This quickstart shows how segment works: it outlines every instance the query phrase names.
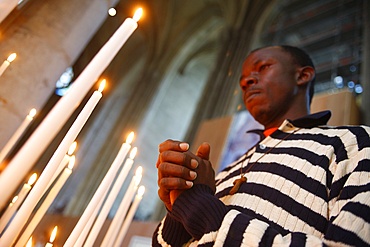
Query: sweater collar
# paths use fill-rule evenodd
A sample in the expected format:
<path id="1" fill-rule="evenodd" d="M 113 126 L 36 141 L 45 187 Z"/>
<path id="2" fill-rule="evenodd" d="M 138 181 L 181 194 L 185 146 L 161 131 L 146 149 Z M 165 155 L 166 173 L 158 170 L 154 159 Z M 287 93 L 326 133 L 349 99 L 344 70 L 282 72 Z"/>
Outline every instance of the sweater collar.
<path id="1" fill-rule="evenodd" d="M 331 113 L 328 109 L 327 111 L 323 111 L 305 116 L 304 117 L 293 120 L 289 120 L 294 126 L 302 128 L 311 128 L 316 127 L 322 125 L 326 125 L 331 116 Z"/>
<path id="2" fill-rule="evenodd" d="M 312 114 L 310 114 L 300 118 L 292 120 L 287 120 L 281 125 L 279 129 L 286 125 L 288 123 L 296 127 L 303 128 L 311 128 L 316 127 L 322 125 L 326 125 L 331 116 L 331 113 L 328 109 L 327 111 L 323 111 Z M 247 133 L 254 133 L 260 135 L 262 139 L 265 138 L 263 134 L 264 130 L 258 129 L 255 129 L 247 131 Z"/>

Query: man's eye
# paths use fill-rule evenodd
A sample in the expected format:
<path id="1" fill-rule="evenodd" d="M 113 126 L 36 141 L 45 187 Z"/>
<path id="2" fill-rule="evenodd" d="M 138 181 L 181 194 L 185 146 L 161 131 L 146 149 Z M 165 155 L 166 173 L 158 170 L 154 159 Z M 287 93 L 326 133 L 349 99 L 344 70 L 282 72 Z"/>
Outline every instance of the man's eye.
<path id="1" fill-rule="evenodd" d="M 270 67 L 268 66 L 270 65 L 262 65 L 259 67 L 259 71 L 262 71 Z"/>

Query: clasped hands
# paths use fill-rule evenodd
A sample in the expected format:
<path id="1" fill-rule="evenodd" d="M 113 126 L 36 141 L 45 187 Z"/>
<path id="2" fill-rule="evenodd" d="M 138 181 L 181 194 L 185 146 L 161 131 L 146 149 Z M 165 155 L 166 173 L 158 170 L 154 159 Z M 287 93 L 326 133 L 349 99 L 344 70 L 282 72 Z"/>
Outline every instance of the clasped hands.
<path id="1" fill-rule="evenodd" d="M 167 140 L 159 145 L 159 154 L 156 166 L 158 170 L 158 182 L 159 188 L 158 193 L 159 197 L 164 203 L 168 210 L 172 212 L 172 206 L 176 199 L 184 190 L 191 189 L 194 184 L 204 184 L 208 186 L 215 192 L 215 173 L 209 160 L 210 150 L 210 146 L 208 143 L 204 143 L 199 146 L 196 155 L 189 151 L 189 146 L 187 143 L 171 140 Z"/>

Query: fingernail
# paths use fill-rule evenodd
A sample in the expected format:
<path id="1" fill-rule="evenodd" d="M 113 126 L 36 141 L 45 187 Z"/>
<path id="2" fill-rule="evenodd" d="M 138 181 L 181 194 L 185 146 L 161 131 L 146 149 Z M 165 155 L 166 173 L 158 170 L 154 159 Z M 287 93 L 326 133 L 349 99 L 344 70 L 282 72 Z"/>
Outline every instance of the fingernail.
<path id="1" fill-rule="evenodd" d="M 179 145 L 182 150 L 187 151 L 189 148 L 189 144 L 187 143 L 180 143 Z"/>
<path id="2" fill-rule="evenodd" d="M 194 179 L 197 177 L 197 173 L 193 171 L 190 171 L 190 176 L 193 180 Z"/>
<path id="3" fill-rule="evenodd" d="M 198 167 L 198 161 L 194 159 L 191 159 L 191 167 L 194 169 Z"/>
<path id="4" fill-rule="evenodd" d="M 193 182 L 189 181 L 186 181 L 186 185 L 190 187 L 194 186 L 193 185 Z"/>

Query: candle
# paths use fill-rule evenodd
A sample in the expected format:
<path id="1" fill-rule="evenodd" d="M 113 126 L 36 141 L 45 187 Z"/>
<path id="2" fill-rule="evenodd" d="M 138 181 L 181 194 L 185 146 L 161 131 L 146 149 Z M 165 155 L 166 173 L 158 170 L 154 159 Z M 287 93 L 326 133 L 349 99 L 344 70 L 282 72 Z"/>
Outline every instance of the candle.
<path id="1" fill-rule="evenodd" d="M 95 218 L 98 211 L 95 207 L 100 207 L 103 202 L 101 198 L 105 196 L 110 187 L 113 182 L 114 178 L 127 154 L 131 147 L 131 143 L 134 137 L 134 133 L 132 131 L 128 136 L 125 143 L 122 144 L 120 149 L 116 157 L 107 172 L 96 191 L 93 196 L 73 230 L 64 245 L 64 247 L 69 247 L 75 246 L 76 241 L 86 225 L 90 218 Z M 125 169 L 125 167 L 122 168 Z"/>
<path id="2" fill-rule="evenodd" d="M 0 67 L 0 76 L 1 76 L 10 64 L 16 57 L 16 53 L 12 53 L 12 54 L 8 56 L 8 58 L 4 61 Z"/>
<path id="3" fill-rule="evenodd" d="M 71 174 L 75 163 L 75 156 L 71 156 L 70 160 L 67 167 L 65 167 L 65 168 L 44 200 L 32 218 L 29 222 L 26 228 L 17 242 L 16 246 L 24 246 L 27 240 L 39 223 L 52 203 Z"/>
<path id="4" fill-rule="evenodd" d="M 25 198 L 30 190 L 31 190 L 32 186 L 35 182 L 37 178 L 37 174 L 33 173 L 30 177 L 27 183 L 24 184 L 20 191 L 18 195 L 14 197 L 12 201 L 9 205 L 7 209 L 2 216 L 0 220 L 0 233 L 2 232 L 9 222 L 11 218 L 22 203 Z"/>
<path id="5" fill-rule="evenodd" d="M 50 179 L 52 179 L 60 164 L 64 156 L 71 144 L 76 138 L 78 134 L 84 125 L 102 96 L 101 91 L 95 91 L 78 116 L 68 131 L 46 166 L 34 188 L 30 193 L 7 229 L 0 240 L 0 246 L 10 246 L 15 240 L 30 216 L 33 210 L 45 192 L 49 183 Z M 98 90 L 102 90 L 101 86 Z"/>
<path id="6" fill-rule="evenodd" d="M 1 4 L 0 19 L 0 23 L 5 19 L 18 4 L 18 3 L 22 1 L 16 0 L 1 0 Z"/>
<path id="7" fill-rule="evenodd" d="M 77 240 L 74 245 L 74 247 L 81 247 L 85 241 L 85 240 L 88 235 L 93 224 L 95 220 L 95 218 L 94 217 L 90 217 L 83 230 L 80 235 L 79 235 Z M 100 207 L 103 203 L 107 194 L 108 194 L 108 192 L 107 190 L 100 200 L 98 205 L 95 208 L 93 212 L 93 215 L 97 215 L 100 209 Z"/>
<path id="8" fill-rule="evenodd" d="M 45 247 L 53 247 L 53 243 L 56 237 L 58 227 L 56 225 L 53 229 L 48 243 L 46 243 Z"/>
<path id="9" fill-rule="evenodd" d="M 33 241 L 32 236 L 31 236 L 26 245 L 26 247 L 32 247 L 33 245 Z"/>
<path id="10" fill-rule="evenodd" d="M 22 179 L 33 166 L 45 149 L 64 125 L 100 75 L 106 68 L 129 37 L 137 28 L 137 22 L 140 18 L 140 14 L 143 10 L 138 10 L 135 14 L 134 18 L 127 18 L 114 34 L 100 50 L 82 72 L 71 86 L 67 94 L 60 99 L 44 119 L 9 163 L 0 175 L 0 188 L 8 188 L 4 190 L 0 199 L 0 210 L 11 197 Z"/>
<path id="11" fill-rule="evenodd" d="M 135 147 L 131 150 L 129 158 L 126 161 L 117 178 L 99 214 L 96 220 L 86 241 L 84 245 L 85 247 L 92 246 L 98 236 L 101 229 L 118 194 L 126 178 L 128 173 L 132 166 L 134 162 L 134 156 L 135 158 L 137 152 L 137 148 Z"/>
<path id="12" fill-rule="evenodd" d="M 63 158 L 58 167 L 51 180 L 50 180 L 48 185 L 45 191 L 46 193 L 46 191 L 51 185 L 66 166 L 68 163 L 69 165 L 70 160 L 72 156 L 72 155 L 76 149 L 77 145 L 77 143 L 75 140 L 70 146 L 67 153 Z"/>
<path id="13" fill-rule="evenodd" d="M 29 113 L 21 124 L 3 148 L 0 153 L 0 164 L 12 149 L 21 136 L 33 119 L 36 114 L 36 109 L 32 108 Z"/>
<path id="14" fill-rule="evenodd" d="M 0 235 L 4 229 L 9 221 L 12 215 L 14 214 L 15 210 L 13 206 L 18 199 L 18 195 L 15 195 L 12 200 L 9 204 L 6 210 L 3 214 L 1 218 L 0 219 Z"/>
<path id="15" fill-rule="evenodd" d="M 121 246 L 128 229 L 136 211 L 145 191 L 145 187 L 144 186 L 140 186 L 138 190 L 137 194 L 133 203 L 123 223 L 122 227 L 120 227 L 120 230 L 118 235 L 113 246 L 116 247 L 117 247 Z"/>
<path id="16" fill-rule="evenodd" d="M 101 246 L 112 246 L 118 233 L 120 224 L 126 215 L 127 211 L 137 189 L 142 177 L 142 167 L 140 166 L 136 169 L 135 175 L 132 179 L 130 184 L 126 192 L 124 197 L 121 202 L 117 211 L 112 221 L 102 242 Z"/>

